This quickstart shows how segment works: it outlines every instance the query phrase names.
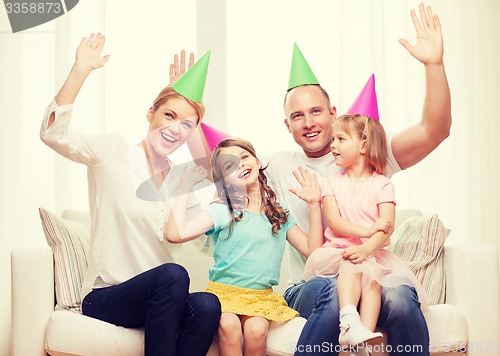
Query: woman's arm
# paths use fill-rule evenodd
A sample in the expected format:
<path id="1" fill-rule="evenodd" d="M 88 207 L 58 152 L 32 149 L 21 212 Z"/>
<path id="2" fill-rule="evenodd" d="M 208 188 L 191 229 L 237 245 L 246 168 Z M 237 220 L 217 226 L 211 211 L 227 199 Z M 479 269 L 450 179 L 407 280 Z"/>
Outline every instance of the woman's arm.
<path id="1" fill-rule="evenodd" d="M 105 66 L 110 56 L 108 55 L 101 57 L 101 53 L 105 42 L 105 36 L 99 33 L 95 36 L 92 32 L 87 41 L 86 37 L 82 38 L 76 52 L 76 60 L 66 80 L 55 97 L 55 101 L 59 105 L 73 104 L 85 80 L 92 70 Z M 49 119 L 47 127 L 50 127 L 54 121 L 55 117 L 55 113 L 52 113 Z"/>
<path id="2" fill-rule="evenodd" d="M 214 227 L 214 222 L 209 214 L 205 211 L 201 212 L 193 218 L 186 222 L 186 215 L 188 207 L 189 197 L 195 184 L 205 179 L 207 175 L 207 170 L 198 166 L 190 169 L 185 167 L 181 178 L 181 182 L 176 196 L 172 205 L 170 213 L 165 230 L 165 239 L 172 243 L 183 243 L 195 239 Z"/>
<path id="3" fill-rule="evenodd" d="M 308 235 L 296 225 L 289 229 L 287 233 L 287 239 L 292 246 L 303 255 L 307 258 L 316 249 L 322 246 L 323 242 L 323 228 L 320 202 L 321 190 L 316 175 L 312 174 L 306 170 L 299 167 L 299 173 L 294 171 L 293 174 L 302 186 L 302 190 L 300 192 L 294 189 L 290 189 L 290 191 L 301 199 L 308 203 L 309 209 L 309 223 L 310 229 Z"/>
<path id="4" fill-rule="evenodd" d="M 379 219 L 369 228 L 365 228 L 349 221 L 341 216 L 334 195 L 328 195 L 323 198 L 323 210 L 328 226 L 335 232 L 341 235 L 350 237 L 367 238 L 372 236 L 378 231 L 384 231 L 386 232 L 391 225 L 388 219 L 381 215 Z"/>
<path id="5" fill-rule="evenodd" d="M 83 38 L 76 52 L 76 60 L 65 82 L 55 97 L 54 101 L 47 107 L 40 131 L 40 139 L 48 146 L 61 155 L 73 161 L 90 166 L 100 164 L 108 159 L 117 141 L 117 135 L 87 135 L 70 129 L 70 122 L 72 110 L 72 105 L 85 79 L 92 70 L 103 66 L 110 56 L 101 57 L 100 53 L 106 39 L 99 33 L 96 37 L 92 34 L 89 39 Z"/>

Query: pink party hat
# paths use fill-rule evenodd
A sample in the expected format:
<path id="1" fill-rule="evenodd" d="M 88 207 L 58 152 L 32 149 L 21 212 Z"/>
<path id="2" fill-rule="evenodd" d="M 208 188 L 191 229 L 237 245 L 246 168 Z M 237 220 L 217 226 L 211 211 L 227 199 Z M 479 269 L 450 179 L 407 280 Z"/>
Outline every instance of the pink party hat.
<path id="1" fill-rule="evenodd" d="M 202 131 L 209 149 L 211 153 L 218 144 L 223 140 L 229 137 L 231 137 L 230 135 L 215 128 L 204 123 L 200 123 L 201 131 Z"/>
<path id="2" fill-rule="evenodd" d="M 347 112 L 349 114 L 359 114 L 367 116 L 378 121 L 379 121 L 379 117 L 377 99 L 375 88 L 375 78 L 373 73 L 358 96 Z"/>

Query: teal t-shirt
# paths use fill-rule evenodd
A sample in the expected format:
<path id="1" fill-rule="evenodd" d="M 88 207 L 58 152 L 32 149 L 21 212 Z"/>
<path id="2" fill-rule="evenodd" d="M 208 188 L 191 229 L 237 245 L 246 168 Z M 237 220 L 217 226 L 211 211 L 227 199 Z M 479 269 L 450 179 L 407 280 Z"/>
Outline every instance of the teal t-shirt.
<path id="1" fill-rule="evenodd" d="M 279 283 L 281 262 L 284 252 L 287 231 L 296 224 L 290 214 L 287 220 L 276 235 L 272 235 L 272 225 L 264 214 L 245 211 L 240 222 L 234 222 L 232 234 L 228 237 L 230 217 L 227 205 L 213 203 L 205 209 L 214 221 L 214 228 L 205 234 L 212 238 L 215 245 L 214 254 L 215 265 L 209 269 L 209 280 L 240 287 L 260 290 L 269 288 Z"/>

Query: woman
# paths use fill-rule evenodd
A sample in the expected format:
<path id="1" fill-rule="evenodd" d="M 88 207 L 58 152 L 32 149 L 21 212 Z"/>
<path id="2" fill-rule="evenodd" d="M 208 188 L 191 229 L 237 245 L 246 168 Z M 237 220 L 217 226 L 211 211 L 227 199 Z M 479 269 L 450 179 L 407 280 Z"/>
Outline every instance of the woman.
<path id="1" fill-rule="evenodd" d="M 220 317 L 220 304 L 214 295 L 207 293 L 189 293 L 189 278 L 185 269 L 174 263 L 176 249 L 164 239 L 164 225 L 169 213 L 166 192 L 175 189 L 176 181 L 168 156 L 187 140 L 204 114 L 203 104 L 181 95 L 169 86 L 162 90 L 147 113 L 147 119 L 150 124 L 147 136 L 140 144 L 132 145 L 116 134 L 100 135 L 84 135 L 69 128 L 72 105 L 87 76 L 94 70 L 104 66 L 110 56 L 100 57 L 106 38 L 98 33 L 82 40 L 77 50 L 75 62 L 67 79 L 47 110 L 41 129 L 41 139 L 58 153 L 69 159 L 86 165 L 88 169 L 89 201 L 92 222 L 89 263 L 83 285 L 82 314 L 120 326 L 132 328 L 145 327 L 145 355 L 205 355 L 209 348 Z M 195 210 L 198 205 L 191 199 L 190 209 Z"/>

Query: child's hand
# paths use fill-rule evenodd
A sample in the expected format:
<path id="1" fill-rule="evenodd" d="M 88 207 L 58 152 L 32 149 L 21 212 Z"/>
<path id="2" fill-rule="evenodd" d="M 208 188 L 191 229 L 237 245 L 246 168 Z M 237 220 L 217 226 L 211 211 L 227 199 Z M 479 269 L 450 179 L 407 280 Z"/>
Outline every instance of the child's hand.
<path id="1" fill-rule="evenodd" d="M 208 173 L 204 167 L 200 166 L 189 167 L 185 166 L 183 170 L 181 178 L 180 188 L 183 192 L 187 192 L 191 191 L 194 186 L 195 185 L 203 180 L 207 177 Z"/>
<path id="2" fill-rule="evenodd" d="M 374 223 L 368 230 L 369 232 L 367 237 L 370 237 L 379 231 L 381 231 L 385 233 L 383 234 L 388 234 L 392 228 L 392 225 L 390 221 L 386 218 L 381 218 L 374 222 Z"/>
<path id="3" fill-rule="evenodd" d="M 356 245 L 354 246 L 350 246 L 348 247 L 343 251 L 342 258 L 351 262 L 351 263 L 358 264 L 364 261 L 365 261 L 369 254 L 367 252 L 363 245 Z"/>
<path id="4" fill-rule="evenodd" d="M 302 167 L 298 167 L 299 173 L 295 171 L 292 172 L 295 177 L 302 187 L 301 191 L 297 191 L 296 189 L 290 188 L 289 191 L 294 194 L 301 199 L 308 203 L 309 206 L 314 206 L 320 203 L 321 195 L 321 190 L 318 181 L 317 176 L 302 168 Z"/>
<path id="5" fill-rule="evenodd" d="M 81 41 L 77 49 L 75 66 L 79 69 L 85 72 L 90 72 L 95 69 L 102 67 L 106 64 L 110 56 L 108 55 L 101 58 L 101 53 L 105 43 L 105 36 L 100 33 L 96 35 L 92 33 L 87 40 L 85 36 Z"/>

